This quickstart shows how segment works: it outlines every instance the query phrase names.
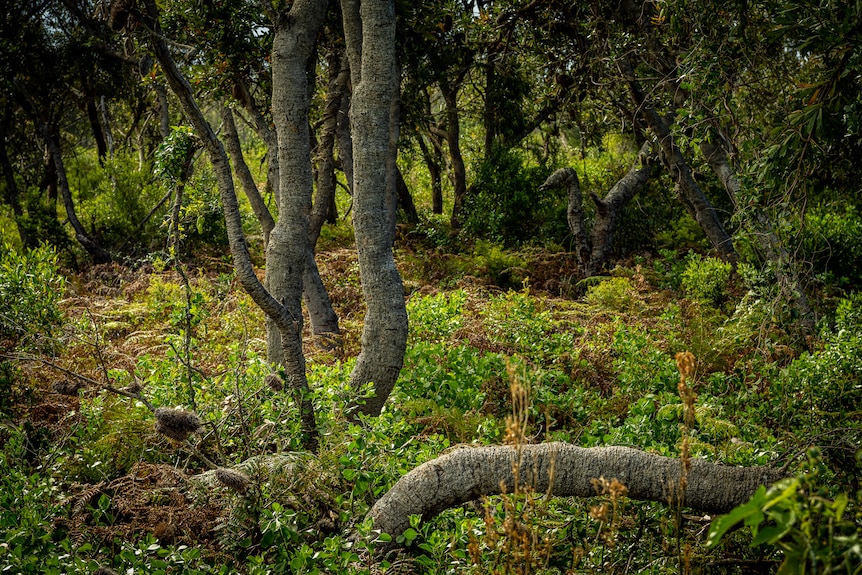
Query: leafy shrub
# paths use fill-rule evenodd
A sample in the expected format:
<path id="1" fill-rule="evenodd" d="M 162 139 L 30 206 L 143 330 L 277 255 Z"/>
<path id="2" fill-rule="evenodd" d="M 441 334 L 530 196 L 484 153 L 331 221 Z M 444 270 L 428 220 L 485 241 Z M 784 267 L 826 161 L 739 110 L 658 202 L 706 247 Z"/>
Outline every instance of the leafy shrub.
<path id="1" fill-rule="evenodd" d="M 426 296 L 415 296 L 408 302 L 407 307 L 411 332 L 414 339 L 420 339 L 431 342 L 444 341 L 463 325 L 463 307 L 466 301 L 466 294 L 462 289 L 447 293 L 442 293 Z"/>
<path id="2" fill-rule="evenodd" d="M 538 191 L 548 174 L 547 168 L 526 165 L 524 157 L 515 151 L 498 149 L 494 152 L 478 167 L 475 187 L 466 200 L 464 229 L 473 236 L 511 245 L 517 245 L 543 235 L 542 230 L 557 228 L 558 234 L 565 231 L 565 206 L 564 193 L 559 190 Z"/>
<path id="3" fill-rule="evenodd" d="M 719 259 L 710 257 L 703 257 L 697 254 L 689 256 L 686 268 L 682 275 L 681 285 L 683 290 L 689 297 L 709 304 L 718 307 L 727 299 L 728 295 L 727 289 L 732 269 L 731 265 Z"/>
<path id="4" fill-rule="evenodd" d="M 63 316 L 58 306 L 65 288 L 65 278 L 60 274 L 56 253 L 50 248 L 46 246 L 23 252 L 16 252 L 6 245 L 0 259 L 0 300 L 3 304 L 0 314 L 0 337 L 20 338 L 40 334 L 50 334 L 54 328 L 62 322 Z"/>
<path id="5" fill-rule="evenodd" d="M 783 370 L 774 385 L 774 396 L 781 402 L 780 413 L 789 427 L 800 426 L 811 431 L 822 432 L 831 428 L 858 427 L 853 423 L 854 413 L 858 418 L 858 409 L 862 402 L 862 331 L 859 326 L 862 313 L 862 296 L 856 294 L 839 303 L 834 329 L 824 329 L 822 336 L 823 345 L 822 349 L 804 353 Z"/>
<path id="6" fill-rule="evenodd" d="M 775 545 L 783 552 L 784 558 L 778 571 L 781 575 L 833 573 L 858 573 L 862 558 L 862 530 L 851 514 L 859 511 L 844 492 L 833 497 L 824 486 L 821 475 L 826 471 L 815 449 L 809 455 L 809 469 L 794 477 L 782 480 L 769 488 L 761 486 L 748 502 L 713 521 L 707 539 L 707 546 L 715 547 L 729 530 L 740 523 L 751 528 L 753 539 L 750 546 Z"/>
<path id="7" fill-rule="evenodd" d="M 862 280 L 862 216 L 855 205 L 845 205 L 843 213 L 820 207 L 809 210 L 806 215 L 806 231 L 803 241 L 805 252 L 812 258 L 815 271 L 842 285 L 858 285 Z"/>
<path id="8" fill-rule="evenodd" d="M 149 211 L 157 205 L 164 192 L 153 178 L 149 169 L 140 169 L 136 155 L 120 154 L 97 161 L 93 154 L 83 154 L 70 163 L 70 183 L 79 202 L 79 217 L 84 221 L 92 222 L 92 227 L 98 240 L 108 247 L 135 247 L 145 251 L 157 242 L 160 220 L 159 216 L 152 217 L 142 225 Z M 166 204 L 161 207 L 161 214 L 167 211 Z"/>
<path id="9" fill-rule="evenodd" d="M 584 299 L 588 303 L 597 307 L 619 312 L 632 311 L 637 302 L 634 288 L 630 280 L 624 277 L 612 277 L 604 279 L 599 283 L 592 285 L 588 288 Z"/>

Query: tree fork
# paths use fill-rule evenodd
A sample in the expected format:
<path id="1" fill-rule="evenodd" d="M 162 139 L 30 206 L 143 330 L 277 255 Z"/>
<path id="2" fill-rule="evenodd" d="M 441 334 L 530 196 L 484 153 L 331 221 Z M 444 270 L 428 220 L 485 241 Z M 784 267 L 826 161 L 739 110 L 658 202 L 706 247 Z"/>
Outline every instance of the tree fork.
<path id="1" fill-rule="evenodd" d="M 698 459 L 693 459 L 685 477 L 687 486 L 682 501 L 675 500 L 682 474 L 681 460 L 651 454 L 632 448 L 616 446 L 585 448 L 558 442 L 517 446 L 492 446 L 458 449 L 420 465 L 401 478 L 369 511 L 375 529 L 397 538 L 408 526 L 410 515 L 421 515 L 424 521 L 451 507 L 486 496 L 529 491 L 559 496 L 589 497 L 597 494 L 592 481 L 599 478 L 617 479 L 626 486 L 631 499 L 677 504 L 711 513 L 724 513 L 745 502 L 760 485 L 770 484 L 785 476 L 782 470 L 765 466 L 747 468 L 714 464 Z"/>

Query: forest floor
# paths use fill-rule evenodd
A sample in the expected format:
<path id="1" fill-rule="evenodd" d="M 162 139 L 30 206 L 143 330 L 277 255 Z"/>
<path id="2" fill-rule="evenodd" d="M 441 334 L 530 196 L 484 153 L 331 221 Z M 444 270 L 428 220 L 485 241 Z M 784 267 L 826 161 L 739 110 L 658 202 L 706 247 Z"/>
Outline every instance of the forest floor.
<path id="1" fill-rule="evenodd" d="M 189 480 L 207 470 L 203 456 L 226 468 L 272 453 L 299 453 L 295 404 L 266 386 L 264 317 L 241 290 L 226 264 L 185 267 L 189 283 L 156 261 L 137 267 L 97 266 L 71 277 L 62 307 L 68 321 L 53 344 L 19 362 L 21 384 L 15 388 L 15 425 L 25 433 L 0 432 L 0 446 L 51 485 L 43 497 L 45 528 L 53 542 L 68 541 L 79 561 L 146 570 L 154 565 L 195 565 L 196 573 L 232 564 L 230 571 L 255 573 L 255 558 L 293 569 L 299 559 L 325 572 L 346 553 L 326 546 L 348 527 L 356 528 L 369 505 L 406 471 L 455 445 L 500 443 L 513 407 L 509 389 L 517 379 L 530 389 L 531 443 L 557 439 L 584 446 L 627 445 L 664 455 L 678 456 L 682 433 L 689 434 L 694 455 L 729 464 L 799 465 L 808 446 L 821 445 L 833 489 L 858 490 L 858 469 L 853 462 L 861 426 L 849 403 L 855 395 L 835 391 L 815 422 L 805 412 L 817 399 L 804 390 L 806 371 L 835 341 L 806 338 L 782 326 L 735 276 L 712 302 L 697 298 L 684 287 L 685 258 L 633 256 L 602 278 L 581 279 L 572 253 L 549 253 L 538 249 L 513 252 L 486 246 L 459 254 L 445 253 L 411 237 L 400 237 L 396 252 L 408 302 L 411 330 L 404 370 L 383 417 L 363 428 L 347 425 L 343 417 L 347 375 L 359 349 L 364 308 L 355 251 L 348 245 L 328 244 L 317 254 L 320 271 L 341 322 L 342 336 L 335 352 L 318 344 L 306 329 L 305 352 L 324 442 L 316 462 L 297 455 L 302 467 L 248 471 L 255 488 L 239 496 L 223 486 Z M 686 544 L 696 565 L 717 565 L 730 559 L 775 565 L 776 553 L 754 553 L 733 542 L 716 552 L 703 548 L 709 519 L 688 513 L 683 523 L 654 504 L 633 504 L 612 523 L 590 522 L 591 505 L 565 502 L 520 519 L 539 538 L 532 543 L 547 572 L 586 571 L 628 572 L 633 566 L 677 573 Z M 409 560 L 425 567 L 445 556 L 444 564 L 427 572 L 495 571 L 518 556 L 490 539 L 492 531 L 513 535 L 500 519 L 466 507 L 415 528 Z M 156 433 L 147 404 L 192 409 L 205 421 L 204 431 L 185 444 Z M 689 350 L 697 356 L 697 429 L 683 430 L 675 353 Z M 481 547 L 471 529 L 485 535 Z"/>

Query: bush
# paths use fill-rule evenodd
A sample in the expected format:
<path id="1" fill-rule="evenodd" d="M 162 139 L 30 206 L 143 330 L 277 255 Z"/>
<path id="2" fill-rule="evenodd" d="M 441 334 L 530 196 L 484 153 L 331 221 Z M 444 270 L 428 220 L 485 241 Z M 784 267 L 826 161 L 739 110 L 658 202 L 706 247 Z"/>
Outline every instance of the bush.
<path id="1" fill-rule="evenodd" d="M 719 307 L 726 301 L 728 294 L 727 289 L 732 269 L 731 265 L 719 259 L 710 257 L 705 258 L 697 254 L 693 254 L 689 258 L 688 265 L 683 273 L 681 286 L 686 295 L 696 300 L 707 303 L 715 307 Z"/>
<path id="2" fill-rule="evenodd" d="M 811 209 L 806 216 L 807 232 L 803 240 L 803 246 L 808 256 L 812 258 L 815 271 L 824 275 L 825 279 L 836 282 L 839 286 L 858 285 L 862 279 L 862 216 L 854 205 L 847 205 L 842 213 L 821 208 Z"/>
<path id="3" fill-rule="evenodd" d="M 65 289 L 65 278 L 60 275 L 56 252 L 46 246 L 23 252 L 15 252 L 8 244 L 0 258 L 0 300 L 3 304 L 0 314 L 0 337 L 11 338 L 17 341 L 28 336 L 43 334 L 50 335 L 53 329 L 62 322 L 63 316 L 58 306 Z"/>

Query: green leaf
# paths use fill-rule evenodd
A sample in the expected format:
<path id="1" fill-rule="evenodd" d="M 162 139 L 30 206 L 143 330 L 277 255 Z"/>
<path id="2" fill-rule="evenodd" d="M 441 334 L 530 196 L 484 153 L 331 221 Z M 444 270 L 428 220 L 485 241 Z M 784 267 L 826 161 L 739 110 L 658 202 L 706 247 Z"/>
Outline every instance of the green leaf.
<path id="1" fill-rule="evenodd" d="M 716 546 L 727 531 L 740 522 L 759 515 L 762 518 L 761 506 L 765 500 L 766 490 L 766 486 L 760 486 L 748 502 L 737 507 L 727 514 L 716 518 L 712 523 L 707 538 L 707 549 L 712 548 Z M 745 524 L 749 524 L 747 520 Z"/>

